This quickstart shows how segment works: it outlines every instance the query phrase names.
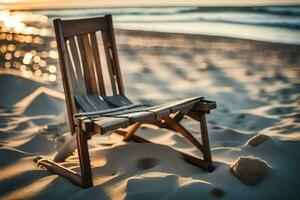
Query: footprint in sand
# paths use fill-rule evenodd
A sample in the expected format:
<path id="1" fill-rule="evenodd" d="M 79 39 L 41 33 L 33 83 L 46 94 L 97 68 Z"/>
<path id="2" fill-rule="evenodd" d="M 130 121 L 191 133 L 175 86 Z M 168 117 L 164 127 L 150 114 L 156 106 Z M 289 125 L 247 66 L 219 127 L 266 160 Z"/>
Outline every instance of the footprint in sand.
<path id="1" fill-rule="evenodd" d="M 215 187 L 211 190 L 211 194 L 215 197 L 223 197 L 225 194 L 225 192 L 221 189 L 217 187 Z"/>
<path id="2" fill-rule="evenodd" d="M 143 158 L 139 159 L 136 163 L 136 167 L 140 170 L 145 170 L 155 167 L 159 162 L 159 160 L 155 158 Z"/>
<path id="3" fill-rule="evenodd" d="M 268 138 L 269 137 L 263 134 L 258 134 L 248 140 L 246 143 L 246 145 L 249 145 L 254 147 L 259 145 L 265 142 Z"/>
<path id="4" fill-rule="evenodd" d="M 267 114 L 274 115 L 285 115 L 293 113 L 296 109 L 297 108 L 291 107 L 274 107 L 276 108 L 269 109 L 267 112 Z"/>

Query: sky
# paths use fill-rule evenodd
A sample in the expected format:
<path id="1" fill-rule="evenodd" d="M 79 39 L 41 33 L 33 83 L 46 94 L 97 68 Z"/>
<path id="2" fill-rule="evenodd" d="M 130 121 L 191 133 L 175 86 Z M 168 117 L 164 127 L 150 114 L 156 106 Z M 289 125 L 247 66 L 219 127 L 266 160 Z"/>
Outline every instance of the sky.
<path id="1" fill-rule="evenodd" d="M 66 0 L 0 0 L 0 9 L 41 9 L 50 8 L 83 7 L 91 7 L 95 6 L 100 7 L 127 7 L 150 6 L 211 6 L 246 6 L 269 5 L 288 5 L 286 4 L 296 5 L 294 4 L 300 5 L 300 0 L 202 0 L 204 1 L 198 0 L 162 0 L 126 0 Z"/>

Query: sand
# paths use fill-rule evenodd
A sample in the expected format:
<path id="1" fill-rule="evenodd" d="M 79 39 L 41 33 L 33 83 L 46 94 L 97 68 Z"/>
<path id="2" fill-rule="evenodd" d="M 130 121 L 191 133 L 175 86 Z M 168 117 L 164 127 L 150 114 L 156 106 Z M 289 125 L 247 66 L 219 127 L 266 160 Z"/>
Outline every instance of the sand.
<path id="1" fill-rule="evenodd" d="M 177 134 L 168 130 L 151 127 L 144 127 L 136 133 L 160 144 L 146 144 L 124 143 L 118 135 L 112 134 L 94 137 L 90 144 L 92 165 L 95 187 L 87 189 L 83 189 L 58 176 L 36 166 L 33 160 L 38 156 L 53 157 L 62 146 L 70 137 L 66 120 L 64 97 L 60 80 L 56 84 L 30 79 L 2 71 L 0 77 L 0 199 L 161 199 L 299 199 L 300 171 L 300 108 L 299 104 L 300 96 L 300 46 L 276 44 L 218 37 L 117 30 L 117 35 L 122 69 L 127 95 L 136 102 L 155 104 L 181 98 L 198 95 L 217 101 L 218 107 L 208 117 L 209 134 L 215 168 L 211 174 L 186 163 L 171 147 L 200 157 L 196 149 Z M 246 185 L 230 172 L 230 167 L 240 156 L 254 156 L 269 164 L 271 173 L 254 186 Z M 199 139 L 199 124 L 185 118 L 182 123 Z M 78 170 L 76 151 L 64 164 Z M 43 131 L 43 127 L 52 124 L 49 129 Z"/>

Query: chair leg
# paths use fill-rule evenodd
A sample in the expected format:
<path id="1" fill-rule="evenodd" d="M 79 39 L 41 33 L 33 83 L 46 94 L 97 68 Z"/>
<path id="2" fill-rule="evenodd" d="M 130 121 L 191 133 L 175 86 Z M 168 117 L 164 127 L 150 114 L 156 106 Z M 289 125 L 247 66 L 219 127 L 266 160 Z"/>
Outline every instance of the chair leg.
<path id="1" fill-rule="evenodd" d="M 42 166 L 44 167 L 53 173 L 62 176 L 75 184 L 75 185 L 82 186 L 82 180 L 80 174 L 61 165 L 57 163 L 47 159 L 41 158 L 40 157 L 35 160 L 38 166 Z"/>
<path id="2" fill-rule="evenodd" d="M 212 161 L 209 143 L 207 127 L 206 121 L 204 113 L 191 111 L 191 113 L 186 114 L 190 116 L 195 120 L 200 122 L 201 136 L 202 140 L 202 144 L 187 130 L 178 122 L 183 118 L 183 114 L 177 115 L 173 117 L 169 117 L 169 116 L 162 118 L 163 122 L 159 121 L 149 123 L 158 126 L 158 127 L 165 128 L 178 132 L 194 145 L 203 153 L 203 159 L 197 158 L 188 154 L 179 151 L 185 160 L 189 163 L 197 166 L 208 171 L 213 171 Z M 136 124 L 130 127 L 128 131 L 116 131 L 117 134 L 124 136 L 124 141 L 127 141 L 131 139 L 136 142 L 151 143 L 151 142 L 139 136 L 134 135 L 134 134 L 141 124 L 136 123 Z"/>
<path id="3" fill-rule="evenodd" d="M 207 171 L 211 172 L 213 170 L 210 164 L 202 159 L 198 158 L 188 154 L 182 152 L 174 149 L 174 151 L 176 151 L 181 154 L 184 160 L 190 164 L 194 165 L 195 166 L 199 167 Z M 132 135 L 132 136 L 133 137 L 129 138 L 135 142 L 140 143 L 152 143 L 152 142 L 142 137 L 136 135 Z M 124 136 L 127 134 L 124 132 L 115 132 L 120 135 Z"/>
<path id="4" fill-rule="evenodd" d="M 171 127 L 172 127 L 172 129 L 180 134 L 184 137 L 194 145 L 202 152 L 203 147 L 202 146 L 194 136 L 184 127 L 174 119 L 168 116 L 163 118 L 167 124 Z"/>
<path id="5" fill-rule="evenodd" d="M 123 141 L 128 141 L 140 127 L 141 125 L 142 124 L 138 122 L 129 127 L 127 132 L 123 139 Z"/>
<path id="6" fill-rule="evenodd" d="M 88 139 L 84 137 L 84 133 L 77 127 L 76 126 L 75 132 L 77 136 L 77 146 L 79 159 L 81 171 L 82 183 L 82 187 L 84 188 L 91 187 L 93 186 L 93 182 L 91 169 L 89 152 L 88 147 Z"/>
<path id="7" fill-rule="evenodd" d="M 203 154 L 203 161 L 208 164 L 208 171 L 213 171 L 212 160 L 210 147 L 209 142 L 207 124 L 206 120 L 205 113 L 201 112 L 189 111 L 191 112 L 187 114 L 195 120 L 200 122 L 200 130 L 201 134 L 202 144 L 199 143 L 193 135 L 188 132 L 178 121 L 179 118 L 179 122 L 183 117 L 183 114 L 181 117 L 180 114 L 178 119 L 176 114 L 174 118 L 168 116 L 163 118 L 163 121 L 164 119 L 166 125 L 172 130 L 176 131 L 186 138 L 188 140 L 200 150 Z"/>
<path id="8" fill-rule="evenodd" d="M 202 140 L 203 152 L 204 160 L 211 164 L 212 162 L 212 160 L 210 148 L 208 134 L 206 118 L 204 113 L 200 113 L 199 118 L 200 116 L 200 122 L 201 134 Z"/>
<path id="9" fill-rule="evenodd" d="M 84 137 L 84 133 L 77 127 L 75 130 L 77 141 L 78 154 L 79 158 L 80 165 L 81 171 L 81 176 L 80 174 L 61 165 L 53 161 L 42 158 L 38 158 L 34 161 L 38 164 L 37 165 L 45 167 L 45 168 L 54 173 L 64 177 L 69 180 L 75 184 L 84 188 L 92 187 L 93 185 L 92 175 L 91 170 L 89 154 L 88 149 L 87 138 Z"/>

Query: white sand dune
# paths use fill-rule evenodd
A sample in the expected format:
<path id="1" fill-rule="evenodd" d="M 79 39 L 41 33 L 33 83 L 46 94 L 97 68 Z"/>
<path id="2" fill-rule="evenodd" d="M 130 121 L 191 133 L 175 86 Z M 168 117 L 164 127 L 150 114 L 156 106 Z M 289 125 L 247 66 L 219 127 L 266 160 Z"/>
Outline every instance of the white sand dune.
<path id="1" fill-rule="evenodd" d="M 216 171 L 209 173 L 186 163 L 178 153 L 166 145 L 197 156 L 201 156 L 197 150 L 177 134 L 172 131 L 145 126 L 136 133 L 160 144 L 146 144 L 124 143 L 118 135 L 114 134 L 93 137 L 90 143 L 92 165 L 95 187 L 87 189 L 82 189 L 63 178 L 52 174 L 46 170 L 36 167 L 33 160 L 38 156 L 53 157 L 62 146 L 70 137 L 65 117 L 64 95 L 54 85 L 35 81 L 5 73 L 0 74 L 0 104 L 2 109 L 0 115 L 0 199 L 216 199 L 299 199 L 300 171 L 300 150 L 299 61 L 299 47 L 231 39 L 184 35 L 118 31 L 118 39 L 122 69 L 128 96 L 137 102 L 150 103 L 157 103 L 189 96 L 202 95 L 209 99 L 216 100 L 219 107 L 208 116 L 209 134 Z M 270 167 L 270 173 L 254 186 L 244 184 L 230 170 L 230 166 L 241 156 L 251 156 L 258 157 Z M 200 140 L 199 124 L 185 118 L 182 123 Z M 79 171 L 76 152 L 62 164 Z M 243 177 L 249 173 L 245 168 L 236 174 Z M 298 59 L 297 63 L 290 62 L 290 54 Z M 254 171 L 252 176 L 261 176 Z M 47 129 L 41 129 L 47 125 L 51 126 Z M 253 168 L 258 167 L 250 162 Z M 60 124 L 55 127 L 50 124 Z"/>

